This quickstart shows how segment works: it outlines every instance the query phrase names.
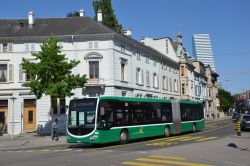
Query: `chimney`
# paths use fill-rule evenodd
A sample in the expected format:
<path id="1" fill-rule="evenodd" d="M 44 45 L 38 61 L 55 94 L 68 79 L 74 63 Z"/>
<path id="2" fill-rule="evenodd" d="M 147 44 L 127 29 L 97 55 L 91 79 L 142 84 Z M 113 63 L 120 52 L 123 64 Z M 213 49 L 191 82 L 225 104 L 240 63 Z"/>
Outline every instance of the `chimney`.
<path id="1" fill-rule="evenodd" d="M 127 30 L 127 34 L 126 35 L 130 37 L 132 37 L 132 30 L 130 26 Z"/>
<path id="2" fill-rule="evenodd" d="M 30 10 L 28 14 L 28 24 L 29 28 L 32 28 L 34 24 L 34 15 L 32 10 Z"/>
<path id="3" fill-rule="evenodd" d="M 132 32 L 131 27 L 126 30 L 123 30 L 123 34 L 129 37 L 132 37 Z"/>
<path id="4" fill-rule="evenodd" d="M 102 22 L 102 10 L 100 8 L 97 12 L 97 20 L 98 22 Z"/>
<path id="5" fill-rule="evenodd" d="M 80 17 L 84 17 L 84 12 L 82 8 L 81 7 L 79 14 L 80 12 Z"/>

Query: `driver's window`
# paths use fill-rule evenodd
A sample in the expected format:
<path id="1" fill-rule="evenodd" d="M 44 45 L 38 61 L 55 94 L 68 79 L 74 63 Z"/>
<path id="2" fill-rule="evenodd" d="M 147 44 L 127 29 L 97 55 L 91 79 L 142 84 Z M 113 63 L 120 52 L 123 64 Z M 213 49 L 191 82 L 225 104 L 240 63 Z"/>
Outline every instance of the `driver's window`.
<path id="1" fill-rule="evenodd" d="M 70 122 L 71 120 L 71 126 L 76 126 L 77 124 L 76 125 L 77 120 L 76 117 L 77 119 L 76 112 L 77 111 L 71 111 Z"/>
<path id="2" fill-rule="evenodd" d="M 91 123 L 90 124 L 95 122 L 94 119 L 94 114 L 95 116 L 94 112 L 87 112 L 87 123 Z"/>
<path id="3" fill-rule="evenodd" d="M 85 123 L 84 116 L 84 112 L 79 112 L 79 125 L 84 125 Z"/>

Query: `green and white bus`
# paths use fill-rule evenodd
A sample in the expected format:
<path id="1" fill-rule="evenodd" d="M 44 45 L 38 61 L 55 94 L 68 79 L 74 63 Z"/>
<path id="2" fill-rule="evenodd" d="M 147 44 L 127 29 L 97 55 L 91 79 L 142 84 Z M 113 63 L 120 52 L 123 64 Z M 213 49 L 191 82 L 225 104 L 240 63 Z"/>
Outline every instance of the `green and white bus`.
<path id="1" fill-rule="evenodd" d="M 138 139 L 147 137 L 162 136 L 168 136 L 192 131 L 195 132 L 204 128 L 205 124 L 204 123 L 203 106 L 202 102 L 190 101 L 167 100 L 159 99 L 137 98 L 118 97 L 106 96 L 105 97 L 76 99 L 70 101 L 69 107 L 67 133 L 68 134 L 67 141 L 69 143 L 86 143 L 101 144 L 113 142 L 127 143 L 130 140 Z"/>

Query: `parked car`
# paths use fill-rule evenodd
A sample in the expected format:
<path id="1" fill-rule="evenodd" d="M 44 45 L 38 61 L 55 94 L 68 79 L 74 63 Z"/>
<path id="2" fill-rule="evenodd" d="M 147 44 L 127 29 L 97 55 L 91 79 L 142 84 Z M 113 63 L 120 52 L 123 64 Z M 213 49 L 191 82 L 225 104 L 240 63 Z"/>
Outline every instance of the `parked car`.
<path id="1" fill-rule="evenodd" d="M 247 115 L 243 115 L 241 119 L 241 129 L 244 130 L 249 130 L 250 128 L 250 114 L 245 114 Z"/>
<path id="2" fill-rule="evenodd" d="M 238 122 L 236 121 L 240 120 L 240 115 L 241 117 L 240 113 L 236 112 L 234 112 L 232 116 L 233 123 L 234 122 Z"/>

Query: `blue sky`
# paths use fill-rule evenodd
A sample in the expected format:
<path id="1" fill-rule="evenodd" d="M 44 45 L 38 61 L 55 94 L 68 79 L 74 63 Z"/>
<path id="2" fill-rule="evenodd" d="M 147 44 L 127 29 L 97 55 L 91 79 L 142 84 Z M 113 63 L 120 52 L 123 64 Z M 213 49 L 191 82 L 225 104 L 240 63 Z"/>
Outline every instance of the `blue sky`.
<path id="1" fill-rule="evenodd" d="M 198 33 L 207 33 L 211 35 L 212 44 L 215 60 L 216 72 L 220 75 L 219 80 L 221 81 L 223 88 L 233 93 L 242 92 L 250 88 L 250 18 L 250 0 L 180 0 L 176 1 L 170 0 L 113 0 L 113 7 L 119 22 L 125 28 L 132 27 L 133 37 L 139 41 L 142 37 L 147 37 L 158 38 L 167 36 L 175 39 L 179 30 L 183 35 L 183 44 L 192 55 L 192 35 Z M 83 8 L 89 17 L 93 17 L 94 15 L 92 4 L 92 0 L 75 0 L 71 1 L 67 0 L 9 0 L 1 2 L 0 11 L 0 18 L 27 18 L 27 12 L 31 9 L 35 12 L 35 17 L 39 18 L 48 17 L 65 17 L 68 12 Z"/>

